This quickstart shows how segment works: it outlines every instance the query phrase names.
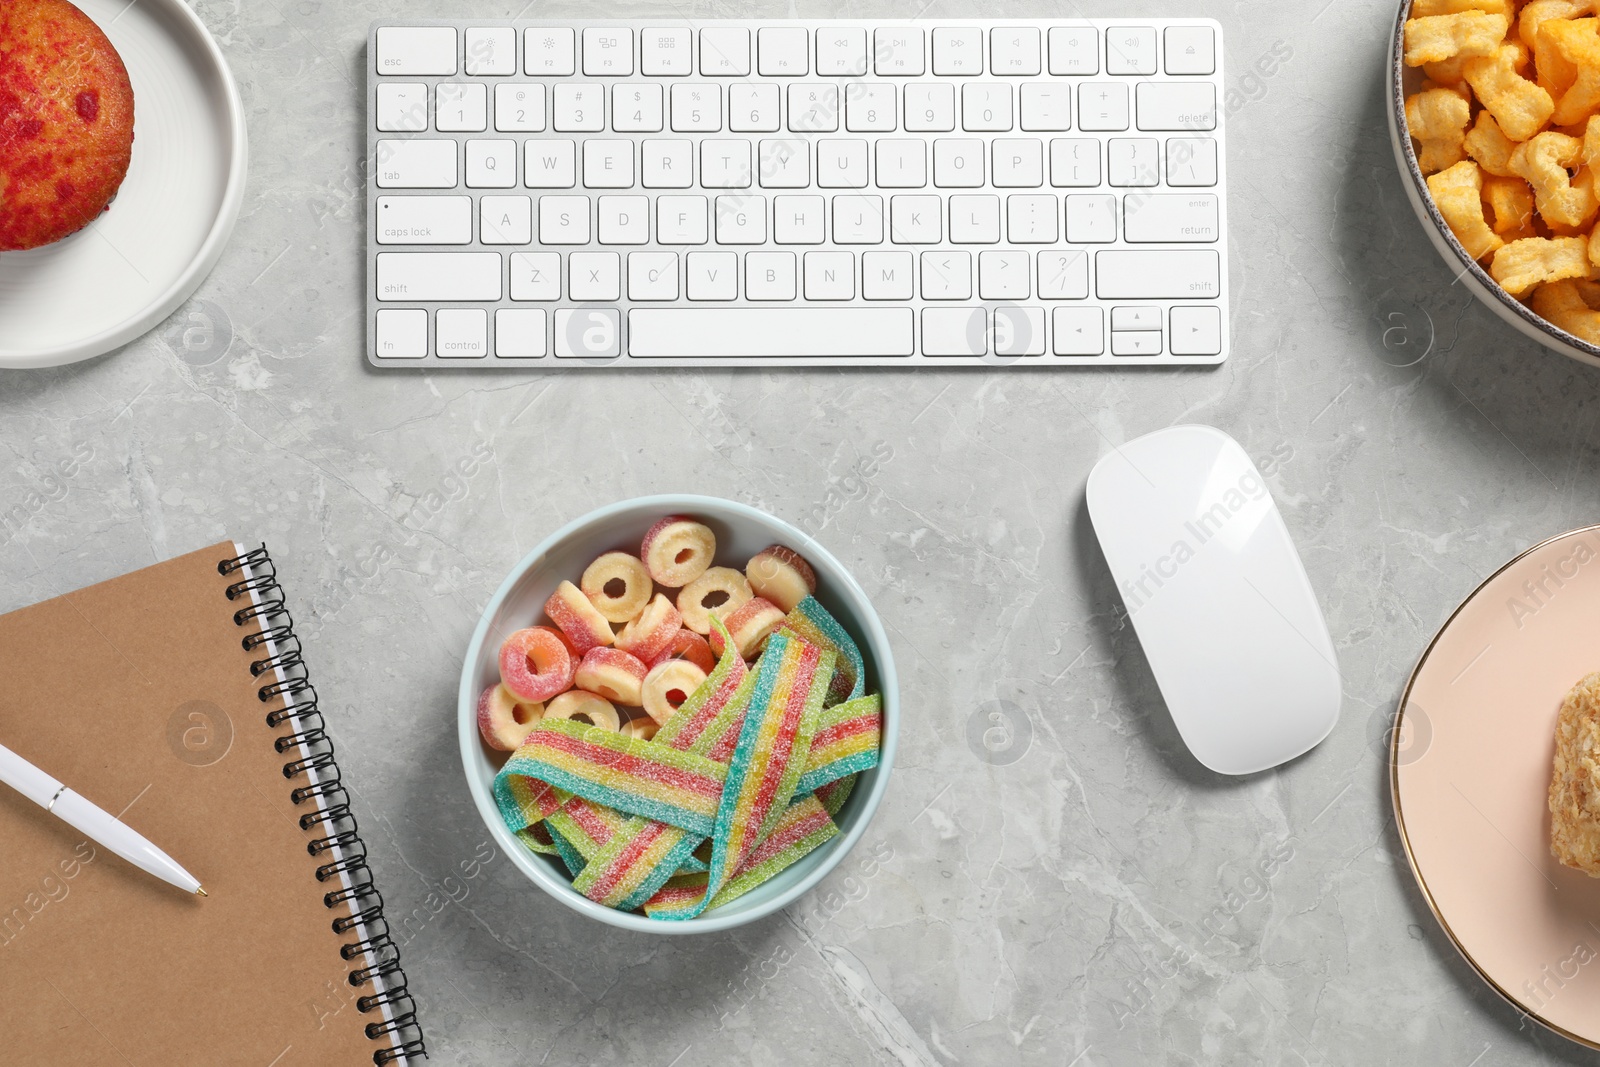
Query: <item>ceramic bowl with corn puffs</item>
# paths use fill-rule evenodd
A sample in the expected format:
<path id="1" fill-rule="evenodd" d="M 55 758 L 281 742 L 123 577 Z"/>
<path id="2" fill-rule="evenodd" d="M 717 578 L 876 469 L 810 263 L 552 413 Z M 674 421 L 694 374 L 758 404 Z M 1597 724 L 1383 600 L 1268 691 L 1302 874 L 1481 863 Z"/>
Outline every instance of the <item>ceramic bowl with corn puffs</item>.
<path id="1" fill-rule="evenodd" d="M 1469 288 L 1503 319 L 1542 345 L 1600 367 L 1600 22 L 1600 0 L 1408 0 L 1402 2 L 1392 41 L 1391 136 L 1410 200 L 1438 250 Z"/>

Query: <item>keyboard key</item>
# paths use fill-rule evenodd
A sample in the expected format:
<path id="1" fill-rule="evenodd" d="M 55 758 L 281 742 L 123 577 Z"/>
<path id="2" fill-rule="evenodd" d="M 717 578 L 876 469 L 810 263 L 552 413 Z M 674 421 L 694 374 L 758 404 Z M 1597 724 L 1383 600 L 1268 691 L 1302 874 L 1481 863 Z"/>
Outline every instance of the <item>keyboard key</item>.
<path id="1" fill-rule="evenodd" d="M 487 328 L 488 316 L 484 309 L 441 309 L 435 314 L 436 336 L 436 354 L 441 358 L 485 358 L 488 354 Z"/>
<path id="2" fill-rule="evenodd" d="M 681 83 L 671 86 L 671 127 L 674 132 L 716 132 L 722 129 L 721 113 L 722 93 L 720 86 L 706 83 Z"/>
<path id="3" fill-rule="evenodd" d="M 1098 32 L 1092 27 L 1080 27 L 1051 27 L 1048 34 L 1049 73 L 1056 76 L 1079 75 L 1094 75 L 1100 73 Z"/>
<path id="4" fill-rule="evenodd" d="M 943 198 L 935 195 L 902 195 L 890 197 L 891 210 L 890 239 L 894 244 L 938 244 L 942 238 Z"/>
<path id="5" fill-rule="evenodd" d="M 700 35 L 700 72 L 703 76 L 744 77 L 749 75 L 751 70 L 750 53 L 751 44 L 749 30 L 741 27 L 702 28 Z"/>
<path id="6" fill-rule="evenodd" d="M 1117 203 L 1115 195 L 1076 194 L 1065 197 L 1066 239 L 1070 244 L 1110 243 L 1115 241 L 1117 230 Z"/>
<path id="7" fill-rule="evenodd" d="M 1218 181 L 1218 165 L 1217 142 L 1211 138 L 1172 138 L 1167 141 L 1166 163 L 1167 183 L 1175 187 L 1214 187 Z"/>
<path id="8" fill-rule="evenodd" d="M 546 128 L 545 87 L 541 83 L 521 84 L 502 83 L 495 86 L 495 128 L 501 132 L 541 132 Z"/>
<path id="9" fill-rule="evenodd" d="M 465 196 L 382 196 L 377 200 L 377 243 L 382 244 L 410 244 L 429 245 L 470 244 L 472 240 L 472 199 Z"/>
<path id="10" fill-rule="evenodd" d="M 933 73 L 940 76 L 973 76 L 983 74 L 984 34 L 981 29 L 972 27 L 939 27 L 932 30 L 933 54 Z"/>
<path id="11" fill-rule="evenodd" d="M 1157 73 L 1157 33 L 1153 27 L 1112 27 L 1106 33 L 1107 73 L 1114 75 L 1149 75 Z"/>
<path id="12" fill-rule="evenodd" d="M 726 245 L 752 245 L 766 243 L 766 200 L 765 196 L 731 195 L 716 197 L 714 206 L 716 243 Z"/>
<path id="13" fill-rule="evenodd" d="M 796 299 L 797 277 L 796 255 L 791 252 L 781 251 L 777 252 L 750 252 L 745 254 L 745 296 L 746 300 L 787 301 Z"/>
<path id="14" fill-rule="evenodd" d="M 1014 244 L 1031 244 L 1054 243 L 1058 235 L 1057 198 L 1052 195 L 1009 195 L 1007 199 L 1007 239 Z"/>
<path id="15" fill-rule="evenodd" d="M 458 145 L 454 140 L 432 139 L 410 139 L 406 140 L 378 140 L 374 159 L 378 188 L 454 188 L 458 183 Z"/>
<path id="16" fill-rule="evenodd" d="M 921 293 L 924 300 L 968 300 L 972 298 L 972 280 L 971 253 L 964 251 L 921 252 Z"/>
<path id="17" fill-rule="evenodd" d="M 379 301 L 428 302 L 497 301 L 501 298 L 501 256 L 494 252 L 382 252 L 377 255 L 377 293 Z"/>
<path id="18" fill-rule="evenodd" d="M 1109 184 L 1114 187 L 1150 187 L 1158 185 L 1160 177 L 1159 142 L 1154 139 L 1134 138 L 1111 139 L 1108 144 L 1108 172 Z"/>
<path id="19" fill-rule="evenodd" d="M 664 126 L 662 85 L 653 83 L 639 84 L 618 84 L 613 87 L 612 98 L 612 129 L 617 132 L 661 132 Z"/>
<path id="20" fill-rule="evenodd" d="M 1141 82 L 1136 88 L 1136 121 L 1139 129 L 1153 131 L 1207 131 L 1216 129 L 1216 89 L 1211 83 L 1196 82 Z"/>
<path id="21" fill-rule="evenodd" d="M 693 183 L 693 154 L 694 142 L 690 140 L 661 140 L 654 139 L 644 141 L 642 147 L 642 183 L 645 188 L 689 188 Z"/>
<path id="22" fill-rule="evenodd" d="M 399 309 L 381 309 L 376 312 L 375 351 L 376 357 L 388 359 L 424 359 L 428 354 L 428 314 L 427 310 Z"/>
<path id="23" fill-rule="evenodd" d="M 846 104 L 845 113 L 846 129 L 853 132 L 880 131 L 892 131 L 896 129 L 896 87 L 891 83 L 858 83 L 846 85 Z"/>
<path id="24" fill-rule="evenodd" d="M 1013 126 L 1011 85 L 1005 83 L 985 82 L 967 82 L 962 87 L 962 129 L 971 132 L 997 132 L 1009 131 Z"/>
<path id="25" fill-rule="evenodd" d="M 621 256 L 614 252 L 572 252 L 568 258 L 568 286 L 570 299 L 577 301 L 615 301 L 621 298 Z"/>
<path id="26" fill-rule="evenodd" d="M 575 73 L 576 37 L 571 27 L 533 27 L 526 30 L 524 35 L 525 73 L 530 75 L 553 76 L 570 76 Z"/>
<path id="27" fill-rule="evenodd" d="M 628 255 L 628 294 L 631 301 L 658 301 L 677 300 L 679 292 L 678 253 L 654 251 L 650 252 L 633 252 Z"/>
<path id="28" fill-rule="evenodd" d="M 882 244 L 884 233 L 884 213 L 882 197 L 874 195 L 839 194 L 833 197 L 833 241 L 837 244 Z"/>
<path id="29" fill-rule="evenodd" d="M 920 139 L 881 139 L 876 144 L 876 185 L 881 188 L 921 188 L 927 185 L 926 143 Z"/>
<path id="30" fill-rule="evenodd" d="M 780 91 L 778 85 L 767 83 L 737 84 L 729 86 L 729 129 L 736 132 L 777 132 L 780 128 Z"/>
<path id="31" fill-rule="evenodd" d="M 985 185 L 984 144 L 981 140 L 941 138 L 934 141 L 934 185 L 940 188 L 976 188 Z"/>
<path id="32" fill-rule="evenodd" d="M 1128 197 L 1125 201 L 1124 238 L 1128 243 L 1215 243 L 1220 237 L 1219 199 L 1213 194 L 1153 194 L 1141 197 Z"/>
<path id="33" fill-rule="evenodd" d="M 641 55 L 640 65 L 641 73 L 646 76 L 686 76 L 692 73 L 692 31 L 687 28 L 648 28 L 642 30 L 640 47 Z"/>
<path id="34" fill-rule="evenodd" d="M 376 129 L 381 132 L 425 132 L 429 126 L 428 91 L 427 83 L 382 83 L 377 86 L 375 119 Z"/>
<path id="35" fill-rule="evenodd" d="M 765 188 L 804 188 L 810 185 L 809 143 L 802 140 L 774 139 L 762 139 L 759 144 L 759 184 Z"/>
<path id="36" fill-rule="evenodd" d="M 985 300 L 1005 300 L 1026 299 L 1030 294 L 1030 258 L 1028 253 L 1021 251 L 1005 251 L 990 250 L 979 253 L 979 298 Z"/>
<path id="37" fill-rule="evenodd" d="M 806 252 L 803 258 L 804 293 L 807 300 L 848 300 L 854 298 L 854 254 L 847 251 Z"/>
<path id="38" fill-rule="evenodd" d="M 1020 125 L 1023 130 L 1034 131 L 1064 131 L 1071 128 L 1071 114 L 1070 91 L 1066 84 L 1043 83 L 1024 83 L 1020 91 Z"/>
<path id="39" fill-rule="evenodd" d="M 701 245 L 709 242 L 709 212 L 707 198 L 697 195 L 668 195 L 659 197 L 656 204 L 657 218 L 657 243 L 663 245 Z"/>
<path id="40" fill-rule="evenodd" d="M 555 315 L 555 353 L 557 358 L 611 358 L 620 355 L 620 313 L 614 309 L 559 309 Z"/>
<path id="41" fill-rule="evenodd" d="M 1004 306 L 995 308 L 993 315 L 992 345 L 995 355 L 1000 357 L 1037 356 L 1043 355 L 1045 350 L 1045 317 L 1043 308 Z"/>
<path id="42" fill-rule="evenodd" d="M 686 257 L 688 299 L 695 301 L 732 301 L 738 298 L 738 255 L 732 252 L 694 252 Z M 636 347 L 631 354 L 638 354 Z M 630 327 L 634 320 L 630 317 Z"/>
<path id="43" fill-rule="evenodd" d="M 868 144 L 865 140 L 853 139 L 822 139 L 817 142 L 817 158 L 818 186 L 825 188 L 864 188 L 867 184 L 867 169 Z"/>
<path id="44" fill-rule="evenodd" d="M 452 27 L 386 27 L 379 27 L 376 33 L 377 72 L 381 75 L 421 75 L 452 76 L 457 73 L 457 31 Z"/>
<path id="45" fill-rule="evenodd" d="M 1086 131 L 1122 131 L 1129 129 L 1129 103 L 1127 84 L 1110 82 L 1084 83 L 1078 91 L 1079 129 Z"/>
<path id="46" fill-rule="evenodd" d="M 480 198 L 480 241 L 487 245 L 526 245 L 532 243 L 532 202 L 529 196 L 500 196 L 491 195 Z"/>
<path id="47" fill-rule="evenodd" d="M 1170 27 L 1165 30 L 1165 60 L 1166 72 L 1170 75 L 1212 75 L 1216 70 L 1215 37 L 1213 30 L 1207 26 Z"/>
<path id="48" fill-rule="evenodd" d="M 515 301 L 553 301 L 561 298 L 561 255 L 551 252 L 515 253 L 510 255 L 510 298 Z"/>
<path id="49" fill-rule="evenodd" d="M 924 33 L 921 28 L 894 27 L 877 29 L 874 34 L 874 73 L 880 76 L 921 76 L 925 71 Z"/>
<path id="50" fill-rule="evenodd" d="M 741 139 L 706 139 L 701 142 L 701 170 L 700 183 L 703 187 L 729 189 L 750 187 L 753 180 L 751 142 Z"/>
<path id="51" fill-rule="evenodd" d="M 804 27 L 762 27 L 757 34 L 758 71 L 762 76 L 775 77 L 803 76 L 809 73 L 809 33 Z"/>
<path id="52" fill-rule="evenodd" d="M 1041 68 L 1041 35 L 1038 27 L 1007 27 L 990 29 L 991 73 L 997 75 L 1028 76 L 1039 75 Z"/>
<path id="53" fill-rule="evenodd" d="M 1099 307 L 1056 307 L 1052 315 L 1053 352 L 1060 356 L 1101 356 L 1104 352 L 1104 315 Z"/>
<path id="54" fill-rule="evenodd" d="M 1087 299 L 1089 292 L 1088 254 L 1080 250 L 1052 250 L 1038 252 L 1038 289 L 1040 299 L 1055 300 L 1059 299 L 1078 300 Z"/>
<path id="55" fill-rule="evenodd" d="M 986 315 L 984 308 L 929 308 L 922 311 L 922 351 L 925 356 L 983 356 L 988 352 Z"/>
<path id="56" fill-rule="evenodd" d="M 498 358 L 543 358 L 547 351 L 547 312 L 543 309 L 499 309 L 495 317 L 495 353 Z"/>
<path id="57" fill-rule="evenodd" d="M 598 132 L 604 130 L 604 87 L 598 84 L 566 83 L 554 86 L 553 129 L 562 132 Z"/>
<path id="58" fill-rule="evenodd" d="M 1000 225 L 1000 197 L 991 195 L 969 195 L 957 194 L 949 197 L 950 231 L 950 241 L 960 244 L 981 243 L 997 243 L 1001 240 Z"/>
<path id="59" fill-rule="evenodd" d="M 516 30 L 510 27 L 470 28 L 465 31 L 465 71 L 468 75 L 481 76 L 507 76 L 516 74 Z"/>
<path id="60" fill-rule="evenodd" d="M 539 241 L 546 245 L 580 245 L 590 243 L 589 209 L 590 199 L 585 196 L 546 195 L 539 198 Z"/>
<path id="61" fill-rule="evenodd" d="M 1171 350 L 1173 355 L 1184 356 L 1209 356 L 1220 355 L 1222 350 L 1222 327 L 1220 310 L 1215 307 L 1174 307 L 1171 311 Z"/>
<path id="62" fill-rule="evenodd" d="M 992 160 L 992 185 L 1003 188 L 1036 188 L 1043 185 L 1043 145 L 1040 140 L 1028 138 L 996 138 L 991 144 Z"/>
<path id="63" fill-rule="evenodd" d="M 1121 306 L 1112 309 L 1112 331 L 1139 331 L 1160 330 L 1162 325 L 1162 311 L 1160 307 L 1152 306 L 1137 307 Z"/>
<path id="64" fill-rule="evenodd" d="M 435 88 L 436 102 L 436 128 L 442 132 L 481 132 L 487 128 L 487 86 L 481 83 L 441 83 Z"/>
<path id="65" fill-rule="evenodd" d="M 510 140 L 496 140 L 474 139 L 466 142 L 465 150 L 466 162 L 466 185 L 470 188 L 511 188 L 517 185 L 517 142 Z"/>
<path id="66" fill-rule="evenodd" d="M 821 83 L 802 83 L 789 86 L 789 110 L 788 129 L 793 132 L 834 132 L 838 130 L 839 118 L 838 88 L 834 85 Z"/>
<path id="67" fill-rule="evenodd" d="M 887 357 L 912 355 L 914 313 L 908 308 L 843 308 L 700 308 L 634 309 L 629 312 L 629 351 L 631 356 L 647 358 L 739 357 L 768 358 L 831 356 Z"/>
<path id="68" fill-rule="evenodd" d="M 913 254 L 909 252 L 887 252 L 877 251 L 864 253 L 862 259 L 862 298 L 869 300 L 911 300 L 914 296 L 914 278 L 915 266 Z"/>
<path id="69" fill-rule="evenodd" d="M 589 139 L 583 143 L 584 165 L 584 187 L 592 189 L 614 189 L 629 188 L 634 185 L 634 144 L 631 140 Z"/>
<path id="70" fill-rule="evenodd" d="M 1107 250 L 1096 253 L 1096 293 L 1102 299 L 1214 299 L 1220 295 L 1220 258 L 1217 252 L 1208 250 Z"/>
<path id="71" fill-rule="evenodd" d="M 585 76 L 630 76 L 633 72 L 632 32 L 629 28 L 610 27 L 588 27 L 583 30 L 584 72 Z"/>
<path id="72" fill-rule="evenodd" d="M 1082 138 L 1066 139 L 1057 138 L 1050 141 L 1051 165 L 1051 185 L 1058 187 L 1098 187 L 1101 181 L 1100 144 L 1099 140 Z"/>
<path id="73" fill-rule="evenodd" d="M 955 130 L 955 94 L 953 84 L 910 83 L 904 88 L 904 128 L 910 132 L 943 132 Z"/>
<path id="74" fill-rule="evenodd" d="M 649 243 L 649 226 L 650 202 L 647 196 L 613 196 L 601 196 L 597 202 L 598 226 L 598 238 L 601 244 L 614 245 L 632 244 L 640 245 Z"/>
<path id="75" fill-rule="evenodd" d="M 779 196 L 774 198 L 773 205 L 774 241 L 780 244 L 820 244 L 824 241 L 826 201 L 822 196 L 807 195 L 803 196 Z"/>
<path id="76" fill-rule="evenodd" d="M 859 27 L 823 27 L 816 32 L 817 74 L 824 76 L 861 76 L 867 73 L 867 40 L 866 29 Z"/>
<path id="77" fill-rule="evenodd" d="M 1160 355 L 1163 350 L 1163 335 L 1159 329 L 1152 331 L 1130 332 L 1121 332 L 1114 330 L 1111 335 L 1113 356 L 1151 356 Z"/>
<path id="78" fill-rule="evenodd" d="M 576 184 L 576 143 L 569 140 L 530 140 L 525 143 L 524 182 L 530 188 L 573 188 Z"/>

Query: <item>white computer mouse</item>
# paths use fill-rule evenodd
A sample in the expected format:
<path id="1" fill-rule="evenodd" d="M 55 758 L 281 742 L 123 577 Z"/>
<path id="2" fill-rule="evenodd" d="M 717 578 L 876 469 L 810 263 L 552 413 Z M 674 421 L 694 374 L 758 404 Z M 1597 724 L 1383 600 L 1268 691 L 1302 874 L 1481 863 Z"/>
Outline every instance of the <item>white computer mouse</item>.
<path id="1" fill-rule="evenodd" d="M 1125 444 L 1100 460 L 1089 477 L 1086 500 L 1097 537 L 1175 724 L 1193 755 L 1210 770 L 1229 775 L 1251 774 L 1282 764 L 1310 750 L 1332 732 L 1341 708 L 1341 681 L 1333 644 L 1308 576 L 1261 474 L 1241 445 L 1212 426 L 1187 425 L 1161 430 Z"/>

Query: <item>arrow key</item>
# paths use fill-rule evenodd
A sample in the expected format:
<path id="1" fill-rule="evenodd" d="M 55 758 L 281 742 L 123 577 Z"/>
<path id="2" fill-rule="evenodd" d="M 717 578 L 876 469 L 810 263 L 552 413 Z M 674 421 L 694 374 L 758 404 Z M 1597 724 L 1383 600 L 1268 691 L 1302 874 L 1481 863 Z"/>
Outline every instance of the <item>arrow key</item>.
<path id="1" fill-rule="evenodd" d="M 1222 336 L 1220 310 L 1215 307 L 1174 307 L 1171 312 L 1172 354 L 1182 356 L 1216 356 L 1222 353 Z"/>
<path id="2" fill-rule="evenodd" d="M 1161 355 L 1163 348 L 1161 331 L 1129 331 L 1113 332 L 1112 337 L 1113 356 L 1150 356 Z"/>
<path id="3" fill-rule="evenodd" d="M 1059 356 L 1099 356 L 1104 354 L 1104 315 L 1099 307 L 1072 306 L 1054 308 L 1052 329 L 1054 353 Z"/>

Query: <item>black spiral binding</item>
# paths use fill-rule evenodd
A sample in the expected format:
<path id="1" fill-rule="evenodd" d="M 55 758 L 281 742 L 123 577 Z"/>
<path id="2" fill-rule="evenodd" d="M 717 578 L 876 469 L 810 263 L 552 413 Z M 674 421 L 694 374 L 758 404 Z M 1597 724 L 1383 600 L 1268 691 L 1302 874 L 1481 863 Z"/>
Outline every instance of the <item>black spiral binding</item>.
<path id="1" fill-rule="evenodd" d="M 343 960 L 365 963 L 349 975 L 350 986 L 358 988 L 382 981 L 381 991 L 356 998 L 357 1011 L 365 1015 L 387 1007 L 390 1018 L 364 1027 L 368 1039 L 389 1043 L 372 1057 L 378 1067 L 410 1057 L 428 1057 L 412 999 L 384 913 L 384 902 L 371 877 L 365 851 L 318 704 L 316 692 L 307 676 L 299 641 L 272 561 L 264 545 L 218 564 L 219 574 L 240 577 L 225 590 L 228 600 L 246 602 L 233 614 L 235 625 L 251 629 L 242 640 L 244 650 L 265 654 L 250 665 L 253 677 L 274 676 L 275 680 L 258 688 L 259 699 L 265 704 L 282 697 L 284 706 L 265 715 L 269 727 L 289 726 L 293 731 L 275 739 L 277 752 L 302 754 L 282 768 L 286 779 L 309 778 L 313 770 L 317 780 L 291 789 L 290 798 L 296 806 L 315 801 L 315 809 L 299 817 L 300 828 L 321 834 L 307 844 L 311 856 L 330 856 L 330 861 L 316 868 L 316 879 L 325 883 L 345 876 L 349 884 L 323 896 L 328 909 L 348 907 L 350 913 L 331 922 L 335 933 L 365 935 L 340 947 Z"/>

